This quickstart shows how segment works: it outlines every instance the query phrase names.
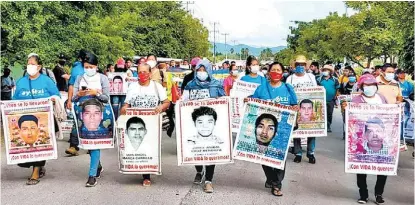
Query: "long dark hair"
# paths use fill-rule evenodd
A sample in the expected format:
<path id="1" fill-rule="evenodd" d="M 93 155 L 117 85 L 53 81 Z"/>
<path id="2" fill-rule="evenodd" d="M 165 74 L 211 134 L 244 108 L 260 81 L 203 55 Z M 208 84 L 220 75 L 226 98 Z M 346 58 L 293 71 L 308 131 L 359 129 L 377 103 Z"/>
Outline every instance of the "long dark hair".
<path id="1" fill-rule="evenodd" d="M 250 55 L 249 57 L 248 55 L 246 62 L 246 66 L 245 71 L 246 75 L 249 75 L 250 73 L 250 71 L 248 67 L 250 67 L 252 65 L 252 61 L 258 61 L 255 56 Z"/>

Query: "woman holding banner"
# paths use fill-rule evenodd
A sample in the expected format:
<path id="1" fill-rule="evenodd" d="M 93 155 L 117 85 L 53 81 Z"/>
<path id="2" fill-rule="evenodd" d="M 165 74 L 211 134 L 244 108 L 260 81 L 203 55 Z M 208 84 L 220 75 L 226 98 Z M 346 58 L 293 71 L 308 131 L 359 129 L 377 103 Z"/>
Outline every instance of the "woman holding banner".
<path id="1" fill-rule="evenodd" d="M 183 101 L 190 100 L 195 100 L 212 98 L 216 98 L 226 96 L 222 83 L 212 77 L 212 69 L 211 65 L 207 60 L 203 60 L 198 62 L 198 64 L 195 69 L 195 74 L 193 80 L 189 82 L 185 88 L 182 98 Z M 212 181 L 214 173 L 215 165 L 209 165 L 205 167 L 205 176 L 204 191 L 207 193 L 212 193 L 213 191 Z M 201 184 L 204 175 L 203 170 L 203 166 L 195 166 L 197 172 L 194 181 L 195 184 Z"/>
<path id="2" fill-rule="evenodd" d="M 135 83 L 130 86 L 127 92 L 125 103 L 121 110 L 121 114 L 125 116 L 127 108 L 134 108 L 155 109 L 156 112 L 159 113 L 166 111 L 170 106 L 170 102 L 167 97 L 166 91 L 161 84 L 155 81 L 150 80 L 151 74 L 151 68 L 149 64 L 143 63 L 138 65 L 138 73 L 139 83 L 137 84 Z M 143 174 L 143 186 L 151 186 L 150 174 Z"/>
<path id="3" fill-rule="evenodd" d="M 358 88 L 364 92 L 353 98 L 352 101 L 354 103 L 381 104 L 388 104 L 387 99 L 382 95 L 378 91 L 378 84 L 375 78 L 371 75 L 365 75 L 361 77 L 361 83 Z M 357 202 L 361 204 L 366 204 L 368 200 L 368 194 L 366 178 L 367 178 L 367 174 L 357 174 L 357 185 L 359 188 L 360 198 Z M 386 182 L 387 176 L 383 175 L 377 175 L 377 179 L 375 189 L 376 204 L 383 204 L 384 200 L 382 196 Z M 369 120 L 365 126 L 365 129 L 371 130 L 371 125 L 368 123 L 378 124 L 379 118 L 375 117 Z M 371 144 L 380 145 L 384 148 L 386 147 L 382 144 L 384 143 L 379 143 L 379 139 L 381 138 L 376 137 L 371 137 L 376 139 L 376 143 L 367 142 L 367 146 L 370 150 Z M 342 102 L 342 109 L 346 108 L 347 104 L 346 102 Z M 369 150 L 372 154 L 376 154 L 376 152 Z M 384 149 L 380 149 L 378 152 L 382 151 Z M 370 135 L 376 135 L 375 133 Z"/>
<path id="4" fill-rule="evenodd" d="M 93 109 L 100 108 L 100 113 L 102 113 L 102 103 L 107 103 L 109 100 L 109 82 L 107 77 L 103 74 L 97 73 L 98 65 L 98 57 L 91 53 L 87 53 L 85 58 L 83 64 L 85 71 L 83 75 L 78 76 L 75 82 L 74 87 L 74 96 L 72 100 L 74 102 L 81 102 L 86 101 L 91 102 L 87 100 L 90 99 L 96 99 L 96 103 L 90 102 L 93 104 L 89 105 L 84 105 L 85 109 L 83 109 L 83 113 L 87 107 L 91 107 Z M 89 175 L 88 180 L 86 184 L 87 187 L 94 187 L 97 183 L 97 178 L 100 178 L 103 169 L 100 162 L 100 152 L 99 148 L 94 150 L 89 150 L 90 158 L 90 164 Z M 86 119 L 83 118 L 86 129 L 90 131 L 90 127 L 98 127 L 101 122 L 102 118 L 98 118 L 100 119 L 95 119 L 96 122 L 86 122 Z M 79 129 L 78 132 L 82 132 Z M 91 114 L 88 114 L 89 117 Z"/>
<path id="5" fill-rule="evenodd" d="M 292 106 L 298 109 L 297 102 L 297 97 L 292 86 L 288 84 L 282 83 L 284 66 L 278 62 L 274 62 L 269 66 L 268 71 L 269 81 L 259 86 L 252 97 L 253 98 L 272 101 L 272 102 L 284 105 Z M 271 188 L 271 193 L 276 196 L 281 196 L 283 195 L 281 190 L 282 186 L 282 182 L 284 178 L 285 173 L 285 169 L 283 170 L 278 169 L 262 165 L 266 177 L 265 188 Z"/>
<path id="6" fill-rule="evenodd" d="M 16 90 L 13 97 L 13 100 L 29 100 L 34 99 L 47 98 L 51 97 L 52 101 L 55 101 L 54 97 L 60 97 L 59 91 L 55 83 L 47 76 L 40 73 L 41 67 L 41 58 L 36 54 L 28 57 L 27 63 L 27 75 L 17 81 L 16 86 Z M 17 164 L 21 167 L 28 168 L 33 167 L 32 173 L 29 179 L 26 184 L 29 185 L 35 185 L 39 183 L 39 179 L 45 176 L 46 171 L 44 167 L 46 162 L 47 161 L 39 161 L 35 162 L 32 162 Z M 37 118 L 33 117 L 34 119 L 30 122 L 35 122 L 37 125 Z M 25 120 L 30 121 L 30 118 Z"/>

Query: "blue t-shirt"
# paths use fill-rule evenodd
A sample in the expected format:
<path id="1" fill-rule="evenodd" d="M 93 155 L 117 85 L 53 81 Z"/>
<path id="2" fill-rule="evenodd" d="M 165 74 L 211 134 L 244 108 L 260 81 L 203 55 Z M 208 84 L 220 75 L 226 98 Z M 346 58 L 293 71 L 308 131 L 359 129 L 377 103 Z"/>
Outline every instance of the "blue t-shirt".
<path id="1" fill-rule="evenodd" d="M 78 61 L 74 63 L 73 66 L 71 70 L 71 74 L 70 78 L 68 82 L 69 85 L 74 85 L 74 84 L 76 80 L 79 75 L 83 75 L 84 73 L 84 68 L 82 62 Z"/>
<path id="2" fill-rule="evenodd" d="M 407 98 L 408 98 L 410 94 L 414 91 L 414 85 L 411 83 L 405 80 L 403 83 L 399 82 L 400 87 L 402 92 L 402 97 Z"/>
<path id="3" fill-rule="evenodd" d="M 255 98 L 265 100 L 271 100 L 272 102 L 284 105 L 297 105 L 297 97 L 294 91 L 294 89 L 291 85 L 283 83 L 278 87 L 274 88 L 268 83 L 259 86 L 255 91 L 252 97 Z"/>
<path id="4" fill-rule="evenodd" d="M 13 97 L 13 100 L 23 100 L 32 99 L 47 98 L 53 96 L 53 95 L 60 96 L 59 90 L 58 89 L 56 85 L 48 76 L 41 74 L 40 74 L 38 78 L 33 80 L 30 80 L 28 76 L 26 76 L 18 80 L 16 84 L 16 90 Z"/>
<path id="5" fill-rule="evenodd" d="M 326 102 L 330 102 L 330 101 L 334 100 L 337 92 L 337 90 L 340 86 L 338 81 L 337 78 L 333 77 L 328 78 L 330 79 L 324 79 L 326 78 L 322 77 L 317 80 L 317 83 L 325 88 L 326 92 Z"/>
<path id="6" fill-rule="evenodd" d="M 241 80 L 242 81 L 247 82 L 260 84 L 261 85 L 263 81 L 267 80 L 263 77 L 258 75 L 256 78 L 254 78 L 249 75 L 246 75 L 242 77 Z"/>

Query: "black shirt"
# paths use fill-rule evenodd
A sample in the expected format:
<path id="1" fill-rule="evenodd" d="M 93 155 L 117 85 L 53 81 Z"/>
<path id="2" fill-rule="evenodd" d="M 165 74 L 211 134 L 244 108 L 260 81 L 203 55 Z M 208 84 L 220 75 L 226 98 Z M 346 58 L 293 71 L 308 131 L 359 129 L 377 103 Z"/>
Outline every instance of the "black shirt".
<path id="1" fill-rule="evenodd" d="M 194 71 L 192 71 L 192 72 L 186 75 L 183 80 L 181 87 L 182 92 L 184 91 L 187 84 L 194 79 Z"/>
<path id="2" fill-rule="evenodd" d="M 354 85 L 354 84 L 352 85 L 347 82 L 348 83 L 343 84 L 340 90 L 341 94 L 344 95 L 350 95 L 352 93 L 352 89 Z"/>
<path id="3" fill-rule="evenodd" d="M 62 67 L 61 67 L 57 65 L 54 69 L 53 72 L 55 76 L 57 85 L 59 91 L 67 91 L 68 89 L 68 85 L 66 79 L 61 76 L 65 74 L 66 74 Z"/>

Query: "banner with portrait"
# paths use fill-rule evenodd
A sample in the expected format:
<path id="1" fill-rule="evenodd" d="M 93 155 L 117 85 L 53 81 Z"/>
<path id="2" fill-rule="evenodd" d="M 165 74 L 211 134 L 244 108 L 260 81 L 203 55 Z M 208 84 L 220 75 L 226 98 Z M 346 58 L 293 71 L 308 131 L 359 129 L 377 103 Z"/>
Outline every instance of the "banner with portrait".
<path id="1" fill-rule="evenodd" d="M 338 95 L 336 100 L 336 104 L 339 105 L 341 105 L 342 102 L 351 102 L 352 98 L 352 96 L 350 95 Z"/>
<path id="2" fill-rule="evenodd" d="M 53 118 L 53 107 L 51 99 L 34 99 L 32 100 L 1 101 L 1 106 L 6 153 L 7 164 L 14 164 L 46 160 L 57 159 L 57 146 Z"/>
<path id="3" fill-rule="evenodd" d="M 127 73 L 121 72 L 116 72 L 112 73 L 107 73 L 110 86 L 110 95 L 126 95 L 127 90 L 128 88 L 127 75 Z M 129 78 L 135 79 L 132 77 L 128 77 Z"/>
<path id="4" fill-rule="evenodd" d="M 237 136 L 233 152 L 234 159 L 237 159 L 252 162 L 280 169 L 284 169 L 286 159 L 288 151 L 289 144 L 295 123 L 297 113 L 289 107 L 282 105 L 257 99 L 249 99 L 246 105 L 240 130 Z"/>
<path id="5" fill-rule="evenodd" d="M 232 97 L 240 97 L 245 98 L 249 96 L 253 95 L 256 89 L 259 85 L 260 84 L 255 83 L 251 83 L 238 80 L 236 80 L 233 85 L 231 90 L 230 95 Z"/>
<path id="6" fill-rule="evenodd" d="M 127 114 L 119 117 L 117 121 L 118 148 L 119 166 L 119 171 L 124 174 L 152 174 L 161 175 L 161 119 L 160 114 L 155 112 L 154 109 L 137 109 L 127 109 Z"/>
<path id="7" fill-rule="evenodd" d="M 73 102 L 73 114 L 79 140 L 79 148 L 88 150 L 114 148 L 115 125 L 115 121 L 114 116 L 111 105 L 108 103 L 102 103 L 97 98 L 84 98 L 78 102 Z"/>
<path id="8" fill-rule="evenodd" d="M 403 135 L 405 139 L 414 139 L 414 117 L 414 103 L 413 101 L 409 99 L 405 99 L 404 105 L 403 130 Z"/>
<path id="9" fill-rule="evenodd" d="M 346 109 L 346 121 L 347 123 L 346 130 L 345 173 L 351 173 L 381 175 L 396 175 L 399 156 L 400 130 L 401 126 L 400 120 L 401 118 L 401 106 L 396 104 L 382 104 L 378 105 L 349 103 Z"/>
<path id="10" fill-rule="evenodd" d="M 241 119 L 242 119 L 244 104 L 243 99 L 245 98 L 239 97 L 232 97 L 230 98 L 231 104 L 231 130 L 236 133 L 239 132 Z"/>
<path id="11" fill-rule="evenodd" d="M 176 119 L 176 130 L 178 165 L 208 165 L 233 163 L 232 154 L 232 140 L 230 120 L 230 103 L 229 98 L 225 97 L 224 98 L 187 101 L 178 101 L 175 107 Z"/>
<path id="12" fill-rule="evenodd" d="M 294 131 L 293 136 L 294 138 L 311 137 L 323 137 L 327 136 L 327 127 L 326 123 L 327 119 L 326 113 L 326 96 L 324 87 L 318 86 L 319 87 L 299 88 L 294 88 L 297 95 L 298 105 L 299 109 L 297 119 L 298 129 Z"/>

